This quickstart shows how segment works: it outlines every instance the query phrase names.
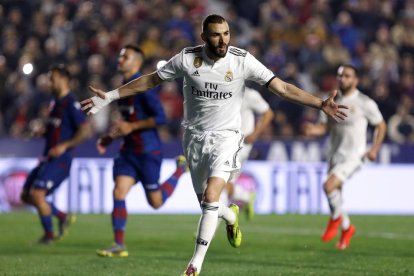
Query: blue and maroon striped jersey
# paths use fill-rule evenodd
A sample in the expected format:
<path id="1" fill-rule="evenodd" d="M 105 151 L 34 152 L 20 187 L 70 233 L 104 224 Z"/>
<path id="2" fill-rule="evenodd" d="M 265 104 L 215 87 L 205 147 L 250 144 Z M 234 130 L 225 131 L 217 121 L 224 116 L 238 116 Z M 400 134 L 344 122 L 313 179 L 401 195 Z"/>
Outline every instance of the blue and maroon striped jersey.
<path id="1" fill-rule="evenodd" d="M 157 91 L 155 88 L 144 93 L 141 93 L 132 97 L 124 98 L 118 101 L 119 110 L 124 120 L 128 122 L 133 122 L 154 117 L 157 125 L 166 124 L 166 117 L 161 103 L 158 97 Z M 124 137 L 124 142 L 121 148 L 121 151 L 126 152 L 131 152 L 136 154 L 151 153 L 161 153 L 161 143 L 157 129 L 158 128 L 148 128 L 146 129 L 134 131 L 130 134 Z M 141 73 L 136 73 L 130 79 L 123 81 L 126 83 L 141 76 Z"/>
<path id="2" fill-rule="evenodd" d="M 85 114 L 81 111 L 80 107 L 80 103 L 77 101 L 72 93 L 70 93 L 62 98 L 56 99 L 52 102 L 51 111 L 47 122 L 45 135 L 46 143 L 44 152 L 44 156 L 46 156 L 49 150 L 53 147 L 65 141 L 70 139 L 76 132 L 81 124 L 83 124 L 86 120 Z"/>

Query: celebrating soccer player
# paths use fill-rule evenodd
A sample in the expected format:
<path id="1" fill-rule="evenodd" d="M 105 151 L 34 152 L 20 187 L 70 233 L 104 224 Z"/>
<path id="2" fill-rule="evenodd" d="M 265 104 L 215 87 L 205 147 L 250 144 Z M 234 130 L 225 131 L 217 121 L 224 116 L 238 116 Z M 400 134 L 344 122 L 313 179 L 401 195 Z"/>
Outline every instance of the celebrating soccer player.
<path id="1" fill-rule="evenodd" d="M 324 101 L 278 78 L 267 68 L 249 53 L 241 49 L 229 45 L 230 39 L 230 32 L 228 23 L 221 15 L 208 15 L 203 21 L 201 37 L 205 45 L 186 48 L 172 58 L 162 67 L 154 72 L 140 77 L 112 91 L 106 93 L 93 87 L 90 89 L 98 95 L 82 102 L 84 110 L 89 110 L 87 114 L 94 114 L 112 101 L 141 93 L 166 81 L 170 81 L 180 77 L 184 77 L 184 115 L 183 126 L 185 130 L 183 140 L 183 148 L 188 161 L 193 185 L 203 213 L 200 218 L 194 254 L 183 275 L 199 275 L 203 261 L 214 235 L 219 218 L 225 219 L 228 240 L 233 247 L 241 246 L 242 236 L 238 222 L 239 207 L 233 204 L 228 207 L 218 201 L 226 182 L 241 168 L 238 155 L 243 139 L 243 135 L 240 130 L 241 118 L 240 111 L 245 91 L 245 80 L 251 80 L 265 86 L 272 92 L 288 100 L 323 110 L 328 116 L 336 120 L 342 119 L 347 115 L 342 111 L 346 106 L 335 104 L 333 95 Z"/>

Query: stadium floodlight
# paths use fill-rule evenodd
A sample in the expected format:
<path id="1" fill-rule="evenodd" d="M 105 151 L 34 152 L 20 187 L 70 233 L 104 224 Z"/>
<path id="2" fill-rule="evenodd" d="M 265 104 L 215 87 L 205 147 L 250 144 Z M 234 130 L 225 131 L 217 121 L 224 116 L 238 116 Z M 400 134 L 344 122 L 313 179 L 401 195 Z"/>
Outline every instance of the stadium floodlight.
<path id="1" fill-rule="evenodd" d="M 34 68 L 32 64 L 31 63 L 27 63 L 23 65 L 22 70 L 25 75 L 30 75 L 33 71 Z"/>
<path id="2" fill-rule="evenodd" d="M 162 60 L 158 61 L 156 65 L 157 69 L 159 69 L 164 66 L 167 62 L 166 60 Z"/>

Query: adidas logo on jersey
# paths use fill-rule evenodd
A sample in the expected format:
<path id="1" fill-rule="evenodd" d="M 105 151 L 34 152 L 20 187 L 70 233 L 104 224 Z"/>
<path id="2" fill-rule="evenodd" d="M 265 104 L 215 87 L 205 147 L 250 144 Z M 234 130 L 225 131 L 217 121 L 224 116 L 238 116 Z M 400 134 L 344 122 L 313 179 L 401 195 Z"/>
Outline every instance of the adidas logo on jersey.
<path id="1" fill-rule="evenodd" d="M 199 72 L 198 71 L 197 69 L 196 71 L 191 74 L 191 76 L 200 76 Z"/>

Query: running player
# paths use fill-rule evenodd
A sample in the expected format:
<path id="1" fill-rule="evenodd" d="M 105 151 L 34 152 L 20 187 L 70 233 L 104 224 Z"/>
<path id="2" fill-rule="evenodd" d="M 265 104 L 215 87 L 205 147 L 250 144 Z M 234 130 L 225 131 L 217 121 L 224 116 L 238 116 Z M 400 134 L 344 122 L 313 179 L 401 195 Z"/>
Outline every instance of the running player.
<path id="1" fill-rule="evenodd" d="M 57 237 L 61 237 L 69 225 L 74 222 L 75 217 L 60 210 L 52 203 L 46 201 L 46 197 L 54 192 L 69 175 L 72 159 L 72 149 L 91 135 L 91 129 L 89 123 L 87 123 L 84 113 L 80 110 L 80 104 L 75 100 L 75 96 L 70 89 L 70 74 L 66 67 L 62 65 L 51 66 L 49 73 L 52 91 L 55 98 L 47 121 L 44 135 L 46 142 L 43 156 L 39 165 L 32 170 L 25 183 L 21 197 L 23 201 L 36 207 L 45 234 L 37 241 L 41 244 L 51 244 L 55 238 L 52 221 L 52 215 L 56 216 L 58 220 L 59 229 Z"/>
<path id="2" fill-rule="evenodd" d="M 343 122 L 339 122 L 329 119 L 321 112 L 321 119 L 319 123 L 315 124 L 308 123 L 304 124 L 304 134 L 312 136 L 320 136 L 329 131 L 330 137 L 330 144 L 328 176 L 323 185 L 324 190 L 327 197 L 331 213 L 330 219 L 322 238 L 325 243 L 331 240 L 337 235 L 338 228 L 342 228 L 341 236 L 337 244 L 337 248 L 342 250 L 348 248 L 355 231 L 355 227 L 351 223 L 343 203 L 342 188 L 344 181 L 350 178 L 361 166 L 365 159 L 373 161 L 377 158 L 378 154 L 386 133 L 386 125 L 377 105 L 372 99 L 362 93 L 357 89 L 358 81 L 358 76 L 357 69 L 351 65 L 341 65 L 338 70 L 338 80 L 340 93 L 338 96 L 338 103 L 349 106 L 349 112 L 347 120 Z M 368 151 L 366 144 L 368 123 L 374 126 L 375 130 L 372 144 Z"/>

